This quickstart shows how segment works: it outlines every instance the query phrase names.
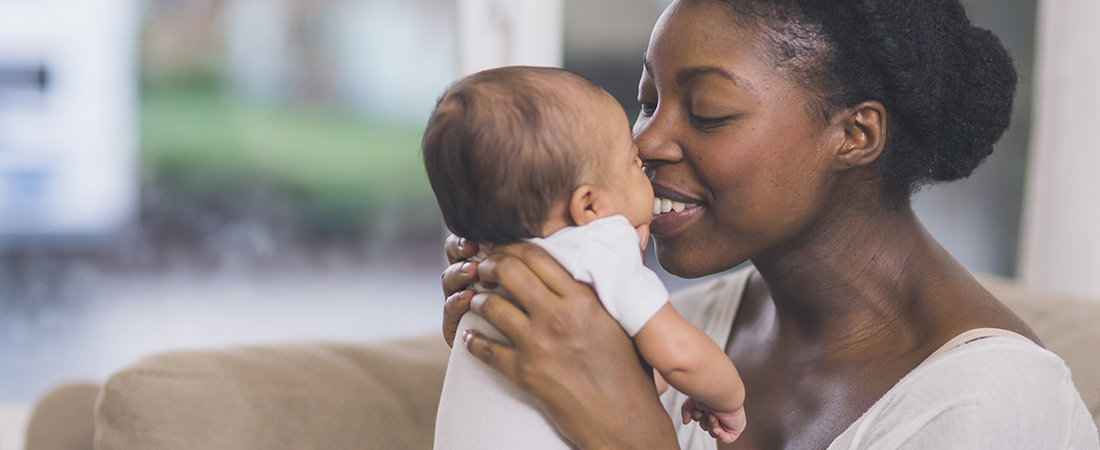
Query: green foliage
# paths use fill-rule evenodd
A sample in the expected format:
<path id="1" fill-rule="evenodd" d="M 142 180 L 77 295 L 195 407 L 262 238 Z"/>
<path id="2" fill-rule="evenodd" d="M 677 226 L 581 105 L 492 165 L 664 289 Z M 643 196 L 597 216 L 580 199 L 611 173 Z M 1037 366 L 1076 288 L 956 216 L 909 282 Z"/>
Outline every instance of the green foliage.
<path id="1" fill-rule="evenodd" d="M 140 124 L 142 153 L 145 164 L 152 168 L 161 183 L 190 179 L 216 179 L 229 184 L 214 188 L 230 188 L 234 179 L 260 180 L 303 195 L 314 205 L 323 205 L 322 209 L 343 209 L 360 210 L 380 205 L 434 205 L 434 199 L 425 175 L 419 150 L 422 128 L 414 125 L 376 120 L 328 111 L 283 106 L 263 107 L 224 97 L 212 90 L 178 89 L 146 89 L 142 94 Z"/>

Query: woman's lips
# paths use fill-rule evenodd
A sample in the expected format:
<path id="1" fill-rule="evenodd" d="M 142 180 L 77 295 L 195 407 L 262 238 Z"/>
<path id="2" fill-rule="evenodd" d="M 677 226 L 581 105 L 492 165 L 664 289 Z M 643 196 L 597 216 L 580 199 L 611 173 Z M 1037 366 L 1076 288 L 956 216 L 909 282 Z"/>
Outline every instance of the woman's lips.
<path id="1" fill-rule="evenodd" d="M 651 234 L 658 236 L 668 234 L 673 232 L 688 222 L 702 210 L 702 206 L 696 203 L 689 203 L 673 201 L 666 198 L 656 197 L 654 205 L 654 213 L 650 227 Z"/>

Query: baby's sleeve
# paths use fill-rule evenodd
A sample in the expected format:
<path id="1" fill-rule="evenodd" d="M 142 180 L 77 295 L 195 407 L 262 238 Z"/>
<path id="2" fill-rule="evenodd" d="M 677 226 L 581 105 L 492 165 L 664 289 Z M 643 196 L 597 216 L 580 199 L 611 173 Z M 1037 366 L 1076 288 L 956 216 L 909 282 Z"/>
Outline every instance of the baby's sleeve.
<path id="1" fill-rule="evenodd" d="M 652 317 L 667 303 L 669 295 L 656 273 L 644 266 L 636 231 L 621 215 L 579 228 L 590 228 L 590 234 L 575 253 L 562 252 L 550 246 L 544 248 L 578 280 L 592 286 L 608 313 L 633 337 L 637 334 Z"/>

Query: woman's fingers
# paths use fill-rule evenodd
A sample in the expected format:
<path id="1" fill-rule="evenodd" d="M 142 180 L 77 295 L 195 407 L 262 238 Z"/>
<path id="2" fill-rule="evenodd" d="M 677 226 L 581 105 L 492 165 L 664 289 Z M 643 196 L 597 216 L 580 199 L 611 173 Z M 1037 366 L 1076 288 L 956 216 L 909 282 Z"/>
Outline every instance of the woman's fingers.
<path id="1" fill-rule="evenodd" d="M 527 267 L 527 270 L 538 278 L 538 285 L 549 289 L 554 295 L 563 296 L 576 293 L 578 288 L 584 286 L 574 280 L 572 275 L 567 271 L 548 253 L 537 245 L 525 242 L 519 242 L 513 244 L 494 246 L 492 253 L 498 257 L 512 256 Z M 492 282 L 499 282 L 500 278 L 496 272 L 485 277 Z M 511 289 L 504 283 L 505 288 L 514 295 L 520 291 Z M 503 277 L 507 283 L 508 275 Z"/>
<path id="2" fill-rule="evenodd" d="M 494 253 L 486 260 L 480 263 L 477 269 L 479 276 L 483 283 L 499 285 L 512 295 L 519 307 L 529 312 L 534 304 L 540 300 L 561 297 L 551 290 L 543 280 L 523 261 L 508 253 L 500 252 L 494 249 Z M 564 270 L 555 262 L 559 270 Z M 575 281 L 570 277 L 571 282 L 580 284 Z"/>
<path id="3" fill-rule="evenodd" d="M 469 241 L 452 234 L 445 240 L 445 251 L 450 264 L 465 260 L 476 255 L 479 249 L 478 243 Z"/>
<path id="4" fill-rule="evenodd" d="M 449 346 L 453 347 L 453 344 L 459 323 L 463 314 L 470 310 L 470 302 L 474 293 L 472 290 L 463 290 L 450 295 L 445 302 L 444 307 L 444 315 L 442 329 L 445 340 Z"/>
<path id="5" fill-rule="evenodd" d="M 448 298 L 455 293 L 465 289 L 469 285 L 478 281 L 478 263 L 464 261 L 450 265 L 444 271 L 442 275 L 442 284 L 444 295 Z"/>
<path id="6" fill-rule="evenodd" d="M 492 325 L 502 334 L 514 343 L 519 342 L 528 337 L 528 319 L 524 312 L 510 302 L 496 294 L 488 293 L 476 293 L 470 301 L 470 307 L 473 312 L 484 319 Z"/>
<path id="7" fill-rule="evenodd" d="M 590 287 L 578 282 L 541 248 L 529 243 L 494 247 L 488 258 L 477 265 L 477 276 L 482 285 L 499 284 L 515 297 L 515 305 L 497 295 L 477 294 L 470 300 L 470 308 L 512 341 L 510 345 L 503 345 L 474 332 L 463 340 L 468 350 L 538 400 L 543 410 L 562 433 L 580 448 L 638 448 L 639 442 L 658 448 L 675 448 L 676 444 L 669 420 L 654 393 L 654 382 L 650 370 L 640 359 L 629 336 L 605 311 Z M 457 280 L 458 269 L 451 269 L 450 276 Z"/>
<path id="8" fill-rule="evenodd" d="M 466 290 L 467 286 L 476 282 L 478 278 L 477 263 L 464 261 L 478 252 L 478 245 L 451 234 L 446 240 L 445 251 L 451 264 L 442 272 L 442 287 L 446 300 L 444 306 L 444 317 L 442 327 L 444 338 L 448 345 L 453 347 L 453 343 L 459 322 L 463 314 L 469 310 L 473 292 Z"/>
<path id="9" fill-rule="evenodd" d="M 491 367 L 498 371 L 507 378 L 514 383 L 516 382 L 516 354 L 514 348 L 501 344 L 488 338 L 474 330 L 466 330 L 463 336 L 464 342 L 467 349 L 470 353 Z"/>

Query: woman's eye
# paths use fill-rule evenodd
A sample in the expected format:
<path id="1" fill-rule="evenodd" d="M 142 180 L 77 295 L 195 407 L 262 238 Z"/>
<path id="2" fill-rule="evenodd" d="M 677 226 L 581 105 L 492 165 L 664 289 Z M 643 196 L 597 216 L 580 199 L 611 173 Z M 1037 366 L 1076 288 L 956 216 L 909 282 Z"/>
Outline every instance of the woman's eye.
<path id="1" fill-rule="evenodd" d="M 643 115 L 650 116 L 654 113 L 657 105 L 654 103 L 640 102 L 641 108 L 641 112 Z"/>
<path id="2" fill-rule="evenodd" d="M 713 118 L 702 117 L 693 115 L 692 120 L 697 126 L 705 128 L 708 127 L 712 127 L 724 124 L 733 118 L 735 116 L 729 116 Z"/>

